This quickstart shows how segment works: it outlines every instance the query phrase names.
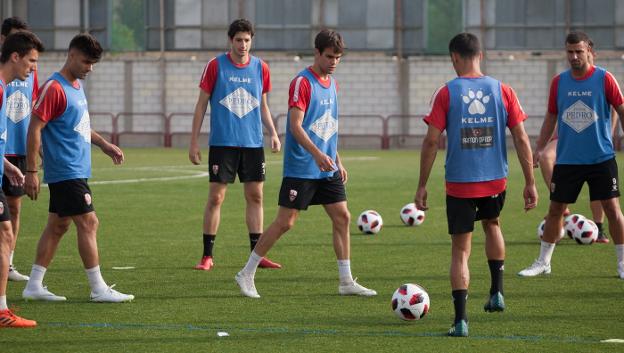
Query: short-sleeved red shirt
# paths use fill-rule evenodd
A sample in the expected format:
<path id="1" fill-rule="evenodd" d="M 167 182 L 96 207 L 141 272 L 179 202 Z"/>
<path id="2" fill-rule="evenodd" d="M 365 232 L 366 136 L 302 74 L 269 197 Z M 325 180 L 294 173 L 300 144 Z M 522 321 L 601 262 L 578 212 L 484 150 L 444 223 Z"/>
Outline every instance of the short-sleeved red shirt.
<path id="1" fill-rule="evenodd" d="M 446 191 L 448 195 L 460 198 L 474 198 L 491 196 L 500 193 L 506 189 L 506 178 L 494 180 L 483 182 L 470 182 L 464 183 L 450 182 L 446 182 Z M 432 98 L 431 107 L 431 111 L 425 116 L 424 121 L 428 124 L 435 127 L 441 131 L 446 130 L 447 116 L 449 110 L 450 100 L 448 87 L 444 85 L 437 90 Z M 511 129 L 520 123 L 527 119 L 527 115 L 523 110 L 513 89 L 507 85 L 501 82 L 502 97 L 504 106 L 508 114 L 507 127 Z"/>

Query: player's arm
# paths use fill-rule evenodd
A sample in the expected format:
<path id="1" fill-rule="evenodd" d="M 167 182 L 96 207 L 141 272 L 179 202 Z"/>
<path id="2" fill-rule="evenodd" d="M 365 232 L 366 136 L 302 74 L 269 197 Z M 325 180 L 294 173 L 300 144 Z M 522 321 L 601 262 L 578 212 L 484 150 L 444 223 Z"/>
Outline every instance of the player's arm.
<path id="1" fill-rule="evenodd" d="M 336 152 L 336 164 L 341 177 L 343 184 L 346 184 L 348 179 L 348 175 L 347 171 L 342 164 L 340 156 L 338 152 Z"/>
<path id="2" fill-rule="evenodd" d="M 297 107 L 291 107 L 289 110 L 289 114 L 290 130 L 293 136 L 298 143 L 312 155 L 315 160 L 317 165 L 321 171 L 326 172 L 332 171 L 337 169 L 334 162 L 331 157 L 319 150 L 306 133 L 302 126 L 305 113 Z"/>
<path id="3" fill-rule="evenodd" d="M 271 142 L 271 152 L 275 153 L 279 152 L 281 148 L 281 143 L 274 125 L 270 110 L 268 105 L 267 94 L 263 92 L 261 102 L 261 116 L 262 122 L 264 126 L 267 130 L 269 134 Z"/>
<path id="4" fill-rule="evenodd" d="M 210 98 L 210 94 L 209 94 L 200 88 L 200 92 L 195 108 L 193 118 L 192 126 L 191 139 L 189 149 L 189 159 L 194 165 L 199 165 L 201 161 L 201 153 L 198 140 L 199 140 L 200 131 L 209 102 Z"/>
<path id="5" fill-rule="evenodd" d="M 533 160 L 530 143 L 522 122 L 520 122 L 510 129 L 516 151 L 523 173 L 525 181 L 525 186 L 523 194 L 525 205 L 524 207 L 525 211 L 535 208 L 537 206 L 538 198 L 533 169 Z"/>
<path id="6" fill-rule="evenodd" d="M 424 137 L 421 149 L 420 168 L 418 186 L 414 201 L 416 206 L 420 210 L 428 210 L 427 201 L 427 192 L 426 187 L 437 153 L 440 137 L 443 132 L 433 125 L 429 124 L 426 136 Z"/>
<path id="7" fill-rule="evenodd" d="M 41 131 L 46 126 L 47 122 L 43 120 L 33 113 L 28 129 L 27 136 L 26 174 L 25 178 L 24 187 L 26 193 L 31 200 L 36 200 L 40 189 L 37 166 L 37 158 L 41 145 Z"/>
<path id="8" fill-rule="evenodd" d="M 91 132 L 91 143 L 97 146 L 106 154 L 111 158 L 116 165 L 123 163 L 124 159 L 124 155 L 122 150 L 117 146 L 107 141 L 100 135 L 96 131 L 92 129 Z"/>

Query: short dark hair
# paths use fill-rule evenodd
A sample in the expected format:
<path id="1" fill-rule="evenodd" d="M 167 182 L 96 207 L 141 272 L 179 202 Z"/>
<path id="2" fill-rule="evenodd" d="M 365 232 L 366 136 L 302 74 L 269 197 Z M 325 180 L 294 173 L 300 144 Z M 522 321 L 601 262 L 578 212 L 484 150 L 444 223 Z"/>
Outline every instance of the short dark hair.
<path id="1" fill-rule="evenodd" d="M 594 44 L 590 37 L 584 32 L 580 31 L 571 31 L 566 37 L 565 44 L 577 44 L 583 41 L 591 48 Z"/>
<path id="2" fill-rule="evenodd" d="M 94 61 L 98 62 L 101 58 L 103 50 L 100 44 L 95 37 L 90 34 L 86 33 L 82 33 L 73 37 L 69 45 L 69 50 L 74 49 L 78 50 Z"/>
<path id="3" fill-rule="evenodd" d="M 18 53 L 19 57 L 22 57 L 28 54 L 31 50 L 35 49 L 39 52 L 44 52 L 44 46 L 37 36 L 31 32 L 25 31 L 20 31 L 9 35 L 6 39 L 2 46 L 0 57 L 0 63 L 6 63 L 9 59 L 12 53 Z"/>
<path id="4" fill-rule="evenodd" d="M 239 32 L 246 32 L 250 34 L 253 39 L 254 33 L 255 35 L 254 29 L 252 24 L 249 20 L 242 18 L 239 19 L 237 19 L 230 24 L 228 31 L 228 35 L 230 39 L 233 39 L 235 35 Z"/>
<path id="5" fill-rule="evenodd" d="M 315 47 L 319 52 L 319 53 L 323 53 L 326 48 L 331 48 L 337 53 L 342 53 L 345 49 L 345 45 L 341 34 L 334 30 L 328 29 L 323 29 L 316 35 L 314 43 Z"/>
<path id="6" fill-rule="evenodd" d="M 2 24 L 1 30 L 1 34 L 5 36 L 5 37 L 9 35 L 12 29 L 21 30 L 30 30 L 28 25 L 25 21 L 18 17 L 14 16 L 15 17 L 10 17 L 5 19 Z"/>
<path id="7" fill-rule="evenodd" d="M 449 52 L 459 54 L 463 58 L 469 59 L 478 56 L 481 51 L 481 45 L 479 40 L 477 36 L 471 33 L 464 32 L 456 35 L 450 40 L 449 45 Z"/>

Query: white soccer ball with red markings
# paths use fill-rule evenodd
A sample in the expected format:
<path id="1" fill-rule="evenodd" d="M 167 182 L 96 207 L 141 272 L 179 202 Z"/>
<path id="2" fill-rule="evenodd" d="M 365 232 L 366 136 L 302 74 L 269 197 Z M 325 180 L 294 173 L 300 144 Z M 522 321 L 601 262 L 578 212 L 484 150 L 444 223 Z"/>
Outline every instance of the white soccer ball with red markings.
<path id="1" fill-rule="evenodd" d="M 383 221 L 381 215 L 377 212 L 373 210 L 366 210 L 360 214 L 357 220 L 357 225 L 360 231 L 366 234 L 374 234 L 378 233 L 381 229 L 383 225 Z"/>
<path id="2" fill-rule="evenodd" d="M 392 310 L 400 319 L 408 321 L 420 320 L 428 313 L 430 306 L 430 301 L 428 293 L 420 286 L 416 284 L 407 283 L 400 286 L 394 293 L 392 297 Z"/>
<path id="3" fill-rule="evenodd" d="M 571 239 L 573 239 L 573 232 L 576 227 L 577 227 L 578 223 L 586 219 L 586 217 L 580 214 L 570 214 L 564 218 L 564 229 L 567 236 Z"/>
<path id="4" fill-rule="evenodd" d="M 412 226 L 419 226 L 424 222 L 425 218 L 425 211 L 417 209 L 414 203 L 409 203 L 404 206 L 401 210 L 400 215 L 402 221 L 405 225 Z"/>
<path id="5" fill-rule="evenodd" d="M 582 245 L 586 245 L 593 244 L 596 240 L 598 236 L 599 231 L 597 226 L 592 220 L 588 219 L 584 219 L 577 222 L 573 230 L 573 238 L 578 244 Z"/>
<path id="6" fill-rule="evenodd" d="M 545 224 L 545 220 L 542 220 L 539 225 L 537 231 L 538 238 L 539 240 L 543 240 L 544 228 Z M 566 233 L 565 229 L 563 226 L 560 230 L 560 232 L 559 236 L 556 241 L 557 242 L 558 242 L 565 237 Z"/>

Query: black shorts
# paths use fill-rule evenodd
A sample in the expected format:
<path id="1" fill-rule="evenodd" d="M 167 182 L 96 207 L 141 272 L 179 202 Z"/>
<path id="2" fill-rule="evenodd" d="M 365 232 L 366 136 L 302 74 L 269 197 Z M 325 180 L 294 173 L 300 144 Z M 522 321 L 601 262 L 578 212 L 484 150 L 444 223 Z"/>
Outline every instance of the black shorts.
<path id="1" fill-rule="evenodd" d="M 221 146 L 210 146 L 209 151 L 209 178 L 210 182 L 228 183 L 233 183 L 237 173 L 240 182 L 261 182 L 265 180 L 265 161 L 264 150 L 262 147 L 258 148 L 245 148 Z"/>
<path id="2" fill-rule="evenodd" d="M 5 174 L 2 177 L 2 190 L 6 196 L 19 197 L 23 196 L 25 193 L 23 186 L 12 186 Z M 19 168 L 22 173 L 26 172 L 26 156 L 5 156 L 9 162 Z"/>
<path id="3" fill-rule="evenodd" d="M 94 211 L 91 192 L 86 179 L 72 179 L 48 184 L 50 192 L 49 212 L 57 214 L 60 217 L 65 217 L 85 214 Z"/>
<path id="4" fill-rule="evenodd" d="M 278 205 L 290 209 L 306 210 L 309 205 L 323 205 L 347 201 L 345 187 L 338 172 L 331 177 L 320 179 L 309 179 L 286 177 L 283 178 L 280 191 Z"/>
<path id="5" fill-rule="evenodd" d="M 11 219 L 9 207 L 5 196 L 3 191 L 1 189 L 0 192 L 0 222 L 4 222 L 12 220 Z"/>
<path id="6" fill-rule="evenodd" d="M 449 234 L 458 234 L 470 232 L 474 231 L 474 222 L 479 220 L 499 218 L 500 213 L 504 206 L 506 191 L 503 192 L 492 196 L 477 198 L 458 198 L 447 195 L 446 198 L 447 214 L 448 230 Z"/>
<path id="7" fill-rule="evenodd" d="M 586 165 L 573 165 L 559 164 L 554 166 L 550 189 L 550 200 L 557 202 L 570 204 L 575 203 L 584 183 L 587 182 L 589 189 L 590 200 L 605 200 L 620 196 L 618 181 L 618 167 L 615 158 L 596 164 Z"/>

